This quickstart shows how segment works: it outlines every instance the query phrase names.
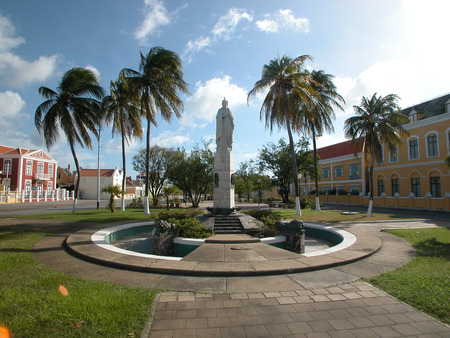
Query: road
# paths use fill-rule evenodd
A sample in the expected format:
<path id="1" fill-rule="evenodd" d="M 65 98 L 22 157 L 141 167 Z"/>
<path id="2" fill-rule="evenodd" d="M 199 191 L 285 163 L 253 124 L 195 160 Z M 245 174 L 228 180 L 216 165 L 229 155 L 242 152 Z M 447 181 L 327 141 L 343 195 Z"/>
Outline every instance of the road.
<path id="1" fill-rule="evenodd" d="M 73 201 L 46 201 L 48 202 L 16 203 L 0 204 L 0 217 L 11 217 L 23 215 L 40 214 L 54 212 L 59 212 L 72 211 Z M 95 209 L 97 206 L 97 200 L 77 200 L 77 210 Z M 106 208 L 109 201 L 105 200 L 100 202 L 100 208 Z M 120 201 L 116 201 L 116 206 L 120 205 Z"/>

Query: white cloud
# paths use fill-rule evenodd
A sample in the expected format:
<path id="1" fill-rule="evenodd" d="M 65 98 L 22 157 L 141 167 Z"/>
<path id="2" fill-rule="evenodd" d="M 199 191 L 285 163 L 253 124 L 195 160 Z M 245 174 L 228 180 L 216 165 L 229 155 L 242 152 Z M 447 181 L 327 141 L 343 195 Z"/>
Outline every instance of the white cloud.
<path id="1" fill-rule="evenodd" d="M 13 87 L 20 87 L 24 85 L 36 82 L 41 82 L 45 80 L 54 73 L 59 59 L 59 55 L 45 56 L 41 56 L 35 61 L 29 62 L 10 52 L 10 50 L 25 42 L 24 38 L 15 36 L 15 29 L 9 19 L 0 15 L 0 84 Z"/>
<path id="2" fill-rule="evenodd" d="M 189 60 L 187 61 L 190 62 L 192 54 L 197 53 L 203 49 L 207 48 L 213 44 L 213 40 L 209 36 L 203 37 L 205 36 L 202 36 L 198 38 L 197 39 L 188 41 L 187 46 L 186 44 L 185 50 L 183 55 L 188 56 Z"/>
<path id="3" fill-rule="evenodd" d="M 144 42 L 148 35 L 149 36 L 157 33 L 159 27 L 169 24 L 171 21 L 171 16 L 165 7 L 162 1 L 156 0 L 144 0 L 145 7 L 144 11 L 145 15 L 144 19 L 135 32 L 135 38 Z"/>
<path id="4" fill-rule="evenodd" d="M 25 38 L 15 36 L 15 27 L 11 23 L 8 18 L 0 15 L 0 52 L 4 52 L 16 47 L 21 44 L 25 42 Z"/>
<path id="5" fill-rule="evenodd" d="M 181 132 L 175 132 L 167 130 L 165 130 L 157 136 L 153 138 L 152 138 L 151 142 L 153 145 L 157 145 L 167 147 L 173 147 L 182 146 L 180 147 L 186 146 L 186 145 L 191 143 L 192 141 L 188 135 L 183 135 L 179 133 Z"/>
<path id="6" fill-rule="evenodd" d="M 186 101 L 185 105 L 186 111 L 179 123 L 185 125 L 199 127 L 199 124 L 204 123 L 209 123 L 213 121 L 224 97 L 228 100 L 230 109 L 233 110 L 233 107 L 241 105 L 246 105 L 247 101 L 247 90 L 238 86 L 238 85 L 231 83 L 231 77 L 226 75 L 221 78 L 213 78 L 205 82 L 204 84 L 200 81 L 196 83 L 195 92 Z"/>
<path id="7" fill-rule="evenodd" d="M 9 118 L 17 117 L 22 110 L 25 105 L 25 102 L 18 93 L 13 92 L 8 90 L 8 91 L 0 93 L 0 118 L 2 119 L 6 117 Z"/>
<path id="8" fill-rule="evenodd" d="M 263 19 L 265 20 L 260 20 L 256 21 L 257 28 L 262 31 L 274 33 L 279 31 L 280 24 L 277 22 L 273 20 L 267 19 Z"/>
<path id="9" fill-rule="evenodd" d="M 306 33 L 309 31 L 309 20 L 306 18 L 296 18 L 290 9 L 280 9 L 272 16 L 266 14 L 266 19 L 256 21 L 256 25 L 259 30 L 272 33 L 277 32 L 281 29 L 285 28 Z"/>
<path id="10" fill-rule="evenodd" d="M 213 29 L 212 32 L 213 35 L 219 38 L 229 39 L 231 34 L 235 31 L 237 26 L 242 20 L 246 20 L 250 22 L 254 19 L 245 9 L 234 8 L 230 8 L 228 13 L 220 17 Z"/>
<path id="11" fill-rule="evenodd" d="M 227 40 L 231 38 L 232 34 L 235 33 L 237 27 L 240 22 L 245 21 L 251 22 L 253 18 L 245 9 L 231 8 L 226 14 L 220 17 L 211 31 L 211 35 L 206 36 L 202 36 L 196 39 L 188 41 L 182 56 L 188 63 L 192 61 L 193 54 L 197 53 L 204 49 L 213 45 L 221 39 Z"/>

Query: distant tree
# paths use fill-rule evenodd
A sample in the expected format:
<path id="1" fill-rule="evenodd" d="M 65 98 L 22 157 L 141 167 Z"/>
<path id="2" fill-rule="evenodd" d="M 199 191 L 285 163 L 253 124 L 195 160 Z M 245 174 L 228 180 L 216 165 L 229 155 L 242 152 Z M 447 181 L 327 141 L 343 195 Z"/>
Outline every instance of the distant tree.
<path id="1" fill-rule="evenodd" d="M 273 183 L 269 176 L 265 175 L 261 173 L 255 173 L 252 177 L 253 185 L 257 194 L 259 203 L 262 203 L 262 199 L 264 191 L 270 190 L 273 186 Z"/>
<path id="2" fill-rule="evenodd" d="M 176 53 L 161 47 L 152 47 L 147 55 L 140 54 L 141 58 L 139 72 L 131 69 L 124 69 L 123 72 L 132 87 L 140 91 L 140 102 L 141 112 L 147 121 L 146 150 L 146 162 L 145 174 L 146 178 L 145 187 L 145 206 L 144 210 L 145 214 L 149 214 L 149 207 L 148 199 L 150 172 L 150 129 L 151 125 L 157 126 L 157 113 L 159 112 L 163 119 L 170 122 L 174 113 L 176 117 L 180 118 L 183 107 L 183 103 L 177 92 L 188 93 L 187 84 L 183 78 L 182 65 L 181 60 Z"/>
<path id="3" fill-rule="evenodd" d="M 148 188 L 151 195 L 152 196 L 153 206 L 156 206 L 159 198 L 163 192 L 164 183 L 168 178 L 168 174 L 170 167 L 172 167 L 178 159 L 179 155 L 177 151 L 171 148 L 167 148 L 156 145 L 150 147 L 148 153 L 150 156 L 148 165 L 146 164 L 147 152 L 146 148 L 141 148 L 133 157 L 133 169 L 140 173 L 145 172 L 147 167 L 149 168 L 149 178 L 148 180 L 149 184 Z"/>
<path id="4" fill-rule="evenodd" d="M 111 213 L 114 213 L 115 209 L 115 197 L 119 197 L 121 196 L 123 192 L 121 188 L 117 185 L 110 185 L 103 188 L 102 191 L 110 194 L 110 197 L 109 204 L 106 206 L 110 209 Z"/>
<path id="5" fill-rule="evenodd" d="M 126 191 L 126 157 L 125 152 L 126 142 L 128 145 L 131 138 L 142 138 L 142 132 L 141 117 L 139 107 L 139 96 L 130 87 L 124 79 L 122 71 L 117 81 L 111 81 L 110 86 L 110 94 L 103 99 L 102 109 L 105 115 L 105 121 L 108 125 L 112 124 L 112 135 L 121 134 L 122 152 L 123 178 L 122 183 L 121 209 L 125 211 L 125 204 L 124 195 Z"/>
<path id="6" fill-rule="evenodd" d="M 248 160 L 239 164 L 239 168 L 235 173 L 235 191 L 240 199 L 241 199 L 244 194 L 246 195 L 247 201 L 249 201 L 252 192 L 255 191 L 254 182 L 252 178 L 255 174 L 254 169 L 254 164 L 252 160 Z"/>
<path id="7" fill-rule="evenodd" d="M 62 130 L 66 137 L 74 160 L 77 172 L 77 178 L 75 188 L 75 192 L 72 210 L 74 216 L 78 197 L 80 178 L 80 168 L 77 156 L 75 150 L 75 145 L 78 144 L 82 147 L 92 148 L 90 133 L 91 131 L 98 139 L 99 135 L 97 128 L 99 127 L 101 119 L 101 104 L 100 100 L 103 98 L 104 92 L 95 75 L 91 70 L 75 67 L 64 73 L 60 81 L 57 91 L 44 87 L 39 87 L 39 94 L 47 100 L 39 105 L 35 113 L 35 124 L 40 134 L 43 133 L 46 143 L 48 149 L 56 142 L 59 137 L 59 131 Z"/>
<path id="8" fill-rule="evenodd" d="M 197 145 L 189 152 L 178 148 L 175 163 L 169 168 L 168 175 L 168 180 L 186 193 L 191 200 L 193 207 L 198 207 L 202 196 L 213 190 L 214 170 L 214 154 L 209 146 L 211 144 L 204 142 L 202 149 Z"/>
<path id="9" fill-rule="evenodd" d="M 285 139 L 280 139 L 277 144 L 271 143 L 264 145 L 259 154 L 259 163 L 264 170 L 271 172 L 273 184 L 276 184 L 278 192 L 282 198 L 284 203 L 288 203 L 289 200 L 290 186 L 294 181 L 293 176 L 298 177 L 299 170 L 298 166 L 294 174 L 293 171 L 291 157 L 290 145 L 286 143 Z M 296 163 L 301 163 L 306 161 L 306 159 L 311 157 L 311 153 L 308 149 L 308 142 L 306 138 L 301 138 L 294 146 L 294 152 L 296 160 Z"/>
<path id="10" fill-rule="evenodd" d="M 402 138 L 410 134 L 402 125 L 409 122 L 409 118 L 400 113 L 399 106 L 396 104 L 399 98 L 396 94 L 391 94 L 384 96 L 379 96 L 375 93 L 371 98 L 363 97 L 360 106 L 353 106 L 357 116 L 349 117 L 345 122 L 344 130 L 347 138 L 351 138 L 353 143 L 360 139 L 364 140 L 364 152 L 365 156 L 369 161 L 369 184 L 370 196 L 367 217 L 372 217 L 373 197 L 374 186 L 373 177 L 373 170 L 375 162 L 381 163 L 382 149 L 383 144 L 387 145 L 390 150 L 394 150 L 395 145 L 401 144 Z"/>
<path id="11" fill-rule="evenodd" d="M 309 73 L 304 70 L 304 63 L 308 60 L 313 60 L 309 55 L 303 55 L 293 59 L 287 56 L 280 57 L 272 60 L 267 64 L 263 66 L 261 79 L 256 82 L 253 88 L 248 94 L 248 99 L 259 93 L 268 91 L 260 110 L 260 118 L 265 118 L 266 127 L 272 131 L 274 126 L 286 128 L 288 135 L 290 151 L 291 163 L 294 185 L 296 209 L 296 215 L 301 215 L 300 200 L 299 195 L 296 158 L 294 149 L 293 132 L 299 132 L 303 126 L 299 122 L 303 120 L 298 116 L 301 114 L 299 107 L 304 104 L 308 104 L 313 99 L 315 92 L 311 85 L 311 77 Z"/>

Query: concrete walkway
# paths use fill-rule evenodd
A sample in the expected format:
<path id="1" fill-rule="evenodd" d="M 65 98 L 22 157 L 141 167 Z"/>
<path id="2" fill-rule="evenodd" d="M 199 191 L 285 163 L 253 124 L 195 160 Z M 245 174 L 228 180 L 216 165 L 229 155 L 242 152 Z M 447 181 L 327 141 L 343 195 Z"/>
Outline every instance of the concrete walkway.
<path id="1" fill-rule="evenodd" d="M 322 337 L 423 337 L 450 337 L 450 328 L 366 283 L 361 282 L 360 278 L 370 277 L 396 268 L 408 262 L 415 255 L 412 246 L 403 240 L 378 230 L 385 227 L 410 228 L 449 226 L 448 222 L 413 221 L 407 222 L 342 224 L 338 226 L 352 232 L 369 233 L 374 240 L 382 243 L 380 250 L 374 254 L 358 261 L 321 270 L 265 276 L 235 277 L 226 276 L 212 277 L 182 276 L 117 269 L 88 262 L 68 254 L 62 247 L 63 241 L 71 234 L 86 226 L 59 222 L 18 219 L 0 219 L 0 225 L 42 229 L 47 229 L 55 234 L 38 242 L 33 249 L 34 257 L 51 268 L 83 278 L 164 290 L 155 301 L 155 308 L 142 335 L 154 337 L 245 337 L 268 336 Z M 85 231 L 95 226 L 91 224 Z"/>

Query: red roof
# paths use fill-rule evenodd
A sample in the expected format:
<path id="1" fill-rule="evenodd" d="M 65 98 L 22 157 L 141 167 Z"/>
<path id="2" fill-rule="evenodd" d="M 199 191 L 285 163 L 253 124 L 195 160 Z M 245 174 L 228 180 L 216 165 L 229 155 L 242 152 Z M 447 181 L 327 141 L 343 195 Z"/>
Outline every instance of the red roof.
<path id="1" fill-rule="evenodd" d="M 354 144 L 350 141 L 346 141 L 325 147 L 317 149 L 317 152 L 321 160 L 338 157 L 347 155 L 351 155 L 355 154 L 355 147 L 357 147 L 356 153 L 362 152 L 363 146 L 363 139 L 357 139 Z"/>
<path id="2" fill-rule="evenodd" d="M 96 169 L 80 169 L 80 176 L 91 177 L 97 177 L 98 173 L 98 170 Z M 115 169 L 100 169 L 100 176 L 103 177 L 112 177 L 114 173 Z"/>
<path id="3" fill-rule="evenodd" d="M 0 154 L 4 154 L 15 155 L 20 154 L 22 155 L 27 153 L 31 151 L 26 149 L 20 148 L 14 148 L 0 145 Z"/>

